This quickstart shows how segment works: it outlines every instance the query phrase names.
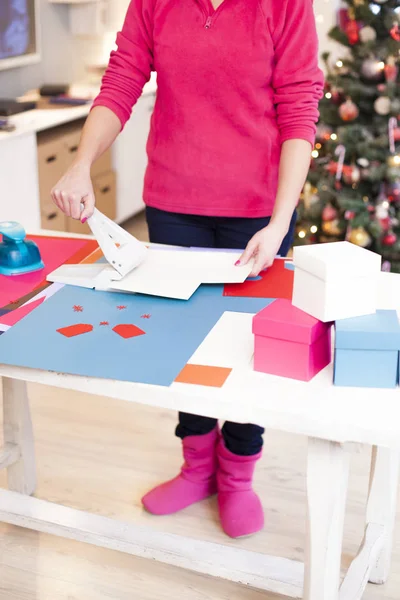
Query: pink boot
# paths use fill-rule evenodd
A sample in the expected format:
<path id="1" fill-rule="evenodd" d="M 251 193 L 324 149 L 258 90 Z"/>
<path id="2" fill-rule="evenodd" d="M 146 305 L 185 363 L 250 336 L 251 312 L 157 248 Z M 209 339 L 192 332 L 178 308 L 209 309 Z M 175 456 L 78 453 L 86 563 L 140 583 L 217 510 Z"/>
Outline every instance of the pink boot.
<path id="1" fill-rule="evenodd" d="M 227 449 L 222 438 L 217 448 L 218 462 L 217 480 L 218 488 L 218 502 L 221 525 L 225 533 L 232 538 L 237 538 L 251 535 L 263 529 L 264 525 L 264 514 L 260 500 L 252 488 L 252 480 L 256 462 L 261 457 L 261 453 L 251 456 L 241 456 L 233 454 Z"/>
<path id="2" fill-rule="evenodd" d="M 219 431 L 216 427 L 212 432 L 204 435 L 194 436 L 189 436 L 183 439 L 182 444 L 183 448 L 184 464 L 179 475 L 173 479 L 160 485 L 152 490 L 141 499 L 146 510 L 155 515 L 168 515 L 179 511 L 216 493 L 217 489 L 216 478 L 216 447 L 219 437 Z"/>

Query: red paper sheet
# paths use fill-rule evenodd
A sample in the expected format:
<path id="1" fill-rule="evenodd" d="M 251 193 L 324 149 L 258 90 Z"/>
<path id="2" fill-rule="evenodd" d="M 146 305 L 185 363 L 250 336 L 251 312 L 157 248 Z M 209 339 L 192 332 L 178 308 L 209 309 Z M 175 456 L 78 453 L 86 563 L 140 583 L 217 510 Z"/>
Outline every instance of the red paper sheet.
<path id="1" fill-rule="evenodd" d="M 46 282 L 47 275 L 60 266 L 66 263 L 74 264 L 80 262 L 98 247 L 98 243 L 93 240 L 75 239 L 52 237 L 38 236 L 28 236 L 28 239 L 34 241 L 38 245 L 45 268 L 39 271 L 18 276 L 8 276 L 0 275 L 0 308 L 16 302 Z"/>
<path id="2" fill-rule="evenodd" d="M 253 281 L 249 280 L 241 284 L 228 284 L 224 286 L 224 296 L 243 297 L 272 298 L 283 298 L 291 300 L 292 298 L 294 275 L 294 271 L 285 267 L 285 260 L 281 259 L 276 259 L 273 264 L 266 272 L 261 274 L 261 278 Z"/>

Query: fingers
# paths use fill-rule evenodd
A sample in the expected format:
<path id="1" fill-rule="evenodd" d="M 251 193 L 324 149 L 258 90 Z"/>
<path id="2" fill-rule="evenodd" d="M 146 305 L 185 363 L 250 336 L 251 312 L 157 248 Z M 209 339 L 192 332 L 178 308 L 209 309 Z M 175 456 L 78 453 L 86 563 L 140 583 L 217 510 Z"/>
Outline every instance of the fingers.
<path id="1" fill-rule="evenodd" d="M 258 245 L 256 241 L 254 240 L 250 240 L 244 252 L 237 263 L 236 264 L 237 266 L 242 265 L 246 265 L 250 260 L 253 256 L 257 250 Z"/>
<path id="2" fill-rule="evenodd" d="M 93 194 L 92 193 L 85 196 L 82 200 L 82 202 L 84 206 L 84 208 L 80 215 L 80 218 L 83 223 L 89 218 L 93 215 L 94 208 L 95 204 L 95 199 Z"/>
<path id="3" fill-rule="evenodd" d="M 93 193 L 89 194 L 82 198 L 77 194 L 65 192 L 57 188 L 54 188 L 51 193 L 52 200 L 61 211 L 67 216 L 77 220 L 86 221 L 93 213 L 95 201 Z M 81 204 L 85 205 L 82 212 Z"/>
<path id="4" fill-rule="evenodd" d="M 250 275 L 250 277 L 256 277 L 264 270 L 265 270 L 270 267 L 273 263 L 273 259 L 271 259 L 266 255 L 262 253 L 259 253 L 256 257 L 252 271 Z"/>

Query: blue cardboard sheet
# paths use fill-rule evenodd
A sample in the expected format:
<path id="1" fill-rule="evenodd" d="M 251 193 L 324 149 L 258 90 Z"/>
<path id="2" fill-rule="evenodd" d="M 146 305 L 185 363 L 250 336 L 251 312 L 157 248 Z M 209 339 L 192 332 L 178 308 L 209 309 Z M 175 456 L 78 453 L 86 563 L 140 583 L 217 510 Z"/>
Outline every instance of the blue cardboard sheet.
<path id="1" fill-rule="evenodd" d="M 172 383 L 209 332 L 225 311 L 246 312 L 256 313 L 273 301 L 262 298 L 223 297 L 223 286 L 201 286 L 189 301 L 184 301 L 138 295 L 94 291 L 70 286 L 66 286 L 0 337 L 0 363 L 78 375 L 166 386 Z M 68 337 L 72 325 L 86 332 Z"/>

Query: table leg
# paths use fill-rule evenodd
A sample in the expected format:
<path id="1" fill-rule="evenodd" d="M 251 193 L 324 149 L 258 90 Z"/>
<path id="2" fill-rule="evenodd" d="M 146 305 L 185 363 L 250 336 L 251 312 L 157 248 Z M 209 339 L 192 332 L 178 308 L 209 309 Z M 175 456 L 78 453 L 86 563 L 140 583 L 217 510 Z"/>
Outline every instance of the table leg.
<path id="1" fill-rule="evenodd" d="M 8 378 L 3 378 L 3 420 L 5 451 L 10 455 L 14 455 L 14 460 L 10 460 L 6 463 L 9 489 L 23 494 L 30 495 L 34 493 L 36 485 L 36 475 L 34 441 L 26 382 L 16 380 Z"/>
<path id="2" fill-rule="evenodd" d="M 400 453 L 396 451 L 381 447 L 374 447 L 372 453 L 370 485 L 366 520 L 368 524 L 376 524 L 384 526 L 384 545 L 378 556 L 377 560 L 371 571 L 369 581 L 376 584 L 383 584 L 387 581 L 390 569 L 396 513 L 397 503 L 397 493 L 399 481 Z"/>
<path id="3" fill-rule="evenodd" d="M 343 531 L 348 482 L 350 453 L 339 444 L 319 439 L 310 438 L 308 450 L 307 485 L 307 540 L 305 566 L 304 600 L 339 600 L 340 573 Z"/>

